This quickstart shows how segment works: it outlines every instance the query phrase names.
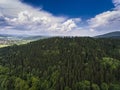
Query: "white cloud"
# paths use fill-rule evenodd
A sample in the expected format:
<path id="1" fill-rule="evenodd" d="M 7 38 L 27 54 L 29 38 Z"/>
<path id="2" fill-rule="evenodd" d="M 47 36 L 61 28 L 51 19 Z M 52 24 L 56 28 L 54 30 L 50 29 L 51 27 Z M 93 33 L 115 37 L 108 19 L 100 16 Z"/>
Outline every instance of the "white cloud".
<path id="1" fill-rule="evenodd" d="M 0 0 L 0 9 L 1 13 L 0 15 L 4 20 L 1 21 L 0 23 L 3 23 L 4 25 L 4 27 L 2 27 L 2 29 L 1 34 L 3 30 L 4 29 L 8 32 L 12 32 L 12 30 L 14 34 L 14 31 L 19 32 L 17 33 L 22 32 L 23 32 L 23 33 L 27 31 L 27 32 L 31 34 L 36 32 L 40 34 L 45 33 L 54 33 L 59 34 L 57 33 L 62 33 L 73 30 L 73 29 L 78 28 L 78 27 L 77 23 L 81 21 L 81 19 L 79 18 L 68 19 L 64 17 L 56 17 L 51 14 L 47 12 L 42 10 L 43 9 L 36 9 L 32 7 L 22 3 L 20 0 Z M 1 16 L 2 13 L 3 16 Z"/>
<path id="2" fill-rule="evenodd" d="M 93 18 L 89 19 L 88 22 L 90 30 L 92 30 L 93 28 L 94 31 L 103 32 L 105 33 L 109 31 L 109 32 L 114 31 L 120 31 L 120 7 L 119 9 L 120 5 L 120 0 L 113 0 L 113 3 L 115 7 L 113 10 L 114 11 L 107 11 L 97 15 Z"/>
<path id="3" fill-rule="evenodd" d="M 98 15 L 94 18 L 92 18 L 89 20 L 88 21 L 92 29 L 93 28 L 104 27 L 109 27 L 107 26 L 112 27 L 113 25 L 113 28 L 115 24 L 117 26 L 118 24 L 119 26 L 120 20 L 120 11 L 119 10 L 117 11 L 108 11 Z M 116 28 L 117 28 L 118 27 L 116 27 Z M 111 27 L 111 29 L 112 29 L 112 28 Z"/>
<path id="4" fill-rule="evenodd" d="M 120 9 L 120 0 L 113 0 L 113 3 L 115 7 L 115 9 Z"/>
<path id="5" fill-rule="evenodd" d="M 81 22 L 82 23 L 83 23 L 81 19 L 79 18 L 71 18 L 69 19 L 65 17 L 57 17 L 46 11 L 42 10 L 42 8 L 37 9 L 23 3 L 19 0 L 0 0 L 0 35 L 1 33 L 10 34 L 20 34 L 41 35 L 45 34 L 48 35 L 53 35 L 78 36 L 88 36 L 88 35 L 92 36 L 97 34 L 100 33 L 111 31 L 120 30 L 120 7 L 120 0 L 113 0 L 113 1 L 115 8 L 113 11 L 107 11 L 95 16 L 95 17 L 88 20 L 87 19 L 88 23 L 85 25 L 87 26 L 82 26 Z M 81 27 L 80 25 L 81 23 Z M 87 25 L 88 24 L 88 27 Z"/>
<path id="6" fill-rule="evenodd" d="M 60 24 L 56 24 L 50 25 L 52 26 L 48 29 L 50 30 L 54 31 L 52 30 L 56 31 L 56 30 L 61 32 L 65 31 L 66 32 L 70 31 L 76 28 L 78 28 L 77 23 L 81 21 L 81 19 L 77 18 L 72 18 L 74 19 L 69 19 L 64 22 Z"/>

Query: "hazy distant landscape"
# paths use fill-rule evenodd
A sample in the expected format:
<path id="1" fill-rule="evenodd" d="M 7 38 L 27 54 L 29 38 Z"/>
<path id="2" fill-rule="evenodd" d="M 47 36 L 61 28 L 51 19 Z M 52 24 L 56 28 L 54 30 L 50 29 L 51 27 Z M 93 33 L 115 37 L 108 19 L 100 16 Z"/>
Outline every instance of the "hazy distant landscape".
<path id="1" fill-rule="evenodd" d="M 3 47 L 5 47 L 13 45 L 17 45 L 26 44 L 30 42 L 35 41 L 40 39 L 47 38 L 46 36 L 22 36 L 8 35 L 0 35 L 0 48 Z"/>
<path id="2" fill-rule="evenodd" d="M 35 41 L 41 39 L 48 38 L 51 36 L 22 36 L 8 35 L 0 35 L 0 48 L 3 47 L 12 46 L 10 45 L 15 45 L 16 44 L 17 45 L 26 44 L 30 42 Z M 113 32 L 102 35 L 95 36 L 94 38 L 113 38 L 120 39 L 120 32 L 118 31 L 114 32 Z"/>
<path id="3" fill-rule="evenodd" d="M 0 39 L 0 48 L 3 47 L 14 45 L 17 44 L 15 45 L 25 44 L 31 41 L 25 40 L 12 40 Z"/>

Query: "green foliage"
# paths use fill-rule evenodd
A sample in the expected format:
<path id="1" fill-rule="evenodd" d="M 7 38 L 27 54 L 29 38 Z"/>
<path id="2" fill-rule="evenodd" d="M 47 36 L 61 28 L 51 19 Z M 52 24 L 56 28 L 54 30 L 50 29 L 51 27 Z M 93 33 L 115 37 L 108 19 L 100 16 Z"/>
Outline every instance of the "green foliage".
<path id="1" fill-rule="evenodd" d="M 71 87 L 70 89 L 67 85 L 64 90 L 71 90 Z"/>
<path id="2" fill-rule="evenodd" d="M 9 71 L 8 67 L 4 67 L 0 65 L 0 74 L 7 74 Z"/>
<path id="3" fill-rule="evenodd" d="M 101 64 L 105 67 L 104 68 L 110 67 L 109 68 L 113 70 L 113 69 L 117 69 L 120 65 L 120 61 L 112 58 L 104 57 L 102 61 L 101 60 Z"/>
<path id="4" fill-rule="evenodd" d="M 120 84 L 110 84 L 109 90 L 120 90 Z"/>
<path id="5" fill-rule="evenodd" d="M 100 90 L 99 86 L 96 84 L 92 84 L 92 90 Z"/>
<path id="6" fill-rule="evenodd" d="M 22 45 L 18 46 L 14 45 L 10 47 L 2 48 L 0 50 L 0 90 L 120 90 L 120 55 L 119 50 L 120 52 L 120 40 L 118 39 L 100 39 L 90 38 L 68 37 L 63 37 L 61 38 L 57 37 L 53 37 L 55 38 L 50 38 L 37 41 Z"/>
<path id="7" fill-rule="evenodd" d="M 32 77 L 31 82 L 32 82 L 31 86 L 33 87 L 29 88 L 29 90 L 39 90 L 40 86 L 39 88 L 40 83 L 39 78 L 35 77 Z"/>
<path id="8" fill-rule="evenodd" d="M 29 87 L 26 81 L 19 78 L 16 78 L 15 83 L 15 90 L 28 90 L 29 88 Z"/>
<path id="9" fill-rule="evenodd" d="M 49 81 L 46 80 L 42 82 L 44 83 L 41 84 L 41 89 L 44 90 L 49 90 L 50 86 L 50 85 Z"/>
<path id="10" fill-rule="evenodd" d="M 6 82 L 8 78 L 6 75 L 0 75 L 0 87 L 4 90 L 5 90 L 6 84 Z"/>
<path id="11" fill-rule="evenodd" d="M 51 81 L 52 85 L 52 87 L 55 87 L 59 78 L 59 71 L 56 71 L 52 73 L 50 81 Z"/>
<path id="12" fill-rule="evenodd" d="M 90 90 L 90 82 L 85 80 L 85 81 L 80 82 L 76 83 L 76 87 L 75 85 L 76 89 L 77 90 Z"/>
<path id="13" fill-rule="evenodd" d="M 101 85 L 101 89 L 104 90 L 108 90 L 109 86 L 105 83 L 102 83 Z"/>

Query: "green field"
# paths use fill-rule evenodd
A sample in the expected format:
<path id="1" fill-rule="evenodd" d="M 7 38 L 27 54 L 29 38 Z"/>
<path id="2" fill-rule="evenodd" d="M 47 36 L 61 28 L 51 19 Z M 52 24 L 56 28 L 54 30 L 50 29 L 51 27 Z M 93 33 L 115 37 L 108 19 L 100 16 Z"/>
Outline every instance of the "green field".
<path id="1" fill-rule="evenodd" d="M 6 47 L 10 45 L 0 45 L 0 48 Z"/>
<path id="2" fill-rule="evenodd" d="M 1 48 L 14 45 L 19 45 L 26 44 L 30 42 L 30 40 L 17 40 L 19 41 L 15 41 L 5 44 L 0 44 L 0 48 Z"/>

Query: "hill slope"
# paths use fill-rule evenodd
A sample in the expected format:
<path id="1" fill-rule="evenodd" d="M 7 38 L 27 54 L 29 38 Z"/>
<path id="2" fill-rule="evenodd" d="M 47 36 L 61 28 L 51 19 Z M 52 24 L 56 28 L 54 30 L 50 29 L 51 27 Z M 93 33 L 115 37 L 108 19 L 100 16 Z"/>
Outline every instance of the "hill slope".
<path id="1" fill-rule="evenodd" d="M 25 45 L 8 47 L 0 49 L 0 85 L 1 90 L 19 90 L 16 88 L 23 88 L 20 90 L 109 90 L 120 90 L 120 40 L 118 39 L 104 39 L 82 38 L 66 38 L 68 37 L 63 38 L 59 38 L 55 38 L 43 39 L 38 41 L 32 42 L 28 44 Z"/>
<path id="2" fill-rule="evenodd" d="M 117 32 L 113 32 L 102 35 L 96 36 L 98 38 L 119 38 L 120 40 L 120 31 L 115 31 Z"/>

